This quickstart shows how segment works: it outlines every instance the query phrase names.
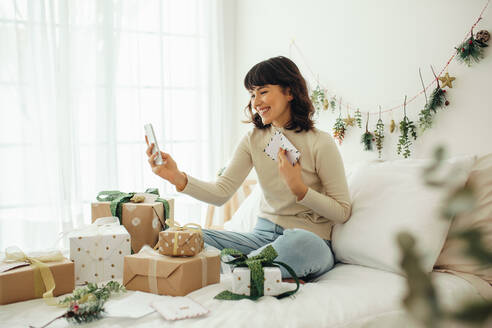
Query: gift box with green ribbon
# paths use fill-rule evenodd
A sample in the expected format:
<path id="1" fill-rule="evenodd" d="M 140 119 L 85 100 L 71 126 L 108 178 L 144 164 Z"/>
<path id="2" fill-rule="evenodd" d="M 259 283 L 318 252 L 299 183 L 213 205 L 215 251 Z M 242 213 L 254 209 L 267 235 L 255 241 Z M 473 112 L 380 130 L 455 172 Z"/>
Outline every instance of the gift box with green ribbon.
<path id="1" fill-rule="evenodd" d="M 151 188 L 142 193 L 136 193 L 134 192 L 126 193 L 118 191 L 102 191 L 97 196 L 98 202 L 92 203 L 92 222 L 101 217 L 116 216 L 131 236 L 131 248 L 133 253 L 137 253 L 145 244 L 153 247 L 157 244 L 159 236 L 159 232 L 164 230 L 167 226 L 166 221 L 173 222 L 173 215 L 174 199 L 165 199 L 160 197 L 157 189 Z"/>
<path id="2" fill-rule="evenodd" d="M 221 257 L 233 258 L 232 260 L 223 262 L 233 266 L 233 279 L 236 278 L 239 282 L 233 282 L 233 291 L 224 291 L 215 296 L 216 299 L 227 300 L 234 300 L 247 299 L 256 300 L 262 296 L 269 295 L 276 297 L 278 299 L 293 295 L 299 288 L 299 280 L 293 269 L 286 264 L 275 260 L 278 255 L 274 248 L 270 244 L 257 255 L 250 257 L 237 250 L 229 248 L 222 250 Z M 281 274 L 279 278 L 279 266 L 284 267 L 289 273 L 296 283 L 296 288 L 276 295 L 272 295 L 276 284 L 281 284 Z M 264 282 L 267 275 L 268 277 L 268 283 Z M 240 283 L 241 279 L 245 282 Z M 268 288 L 272 289 L 269 292 Z"/>

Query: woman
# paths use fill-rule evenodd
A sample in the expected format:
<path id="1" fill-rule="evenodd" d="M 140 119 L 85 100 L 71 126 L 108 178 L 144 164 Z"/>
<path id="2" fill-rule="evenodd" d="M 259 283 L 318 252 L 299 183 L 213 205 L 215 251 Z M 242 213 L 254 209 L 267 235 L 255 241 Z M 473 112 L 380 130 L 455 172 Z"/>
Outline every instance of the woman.
<path id="1" fill-rule="evenodd" d="M 330 270 L 334 264 L 334 257 L 331 248 L 331 231 L 334 223 L 343 223 L 349 218 L 351 209 L 349 195 L 342 161 L 336 145 L 330 135 L 313 127 L 312 117 L 314 109 L 309 97 L 306 83 L 298 68 L 289 58 L 277 57 L 256 64 L 246 75 L 244 85 L 252 96 L 246 109 L 254 126 L 241 140 L 228 167 L 215 182 L 202 182 L 180 171 L 170 155 L 162 152 L 164 165 L 157 165 L 153 162 L 156 154 L 151 155 L 153 144 L 149 145 L 147 153 L 153 172 L 176 186 L 177 190 L 205 202 L 219 206 L 225 203 L 240 186 L 254 166 L 263 193 L 257 225 L 251 233 L 242 233 L 212 230 L 203 230 L 205 243 L 219 249 L 234 248 L 250 255 L 256 255 L 270 243 L 278 254 L 277 260 L 289 264 L 303 281 L 315 278 Z M 280 131 L 301 153 L 299 161 L 293 166 L 287 159 L 286 150 L 280 149 L 277 162 L 273 160 L 263 151 L 276 131 Z M 290 278 L 289 272 L 282 268 L 282 278 Z"/>

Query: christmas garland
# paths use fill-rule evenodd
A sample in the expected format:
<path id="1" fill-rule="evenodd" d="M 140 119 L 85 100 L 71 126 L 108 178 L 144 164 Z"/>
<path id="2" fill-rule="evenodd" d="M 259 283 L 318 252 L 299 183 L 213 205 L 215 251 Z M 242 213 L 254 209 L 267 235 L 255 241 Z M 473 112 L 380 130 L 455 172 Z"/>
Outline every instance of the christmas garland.
<path id="1" fill-rule="evenodd" d="M 449 105 L 449 101 L 447 100 L 445 87 L 452 88 L 452 83 L 455 79 L 455 77 L 450 76 L 448 72 L 444 73 L 452 60 L 456 57 L 459 62 L 464 63 L 470 66 L 474 63 L 478 63 L 485 55 L 484 51 L 490 38 L 490 34 L 487 30 L 482 30 L 475 34 L 473 30 L 481 19 L 483 14 L 487 8 L 490 0 L 488 0 L 475 23 L 471 27 L 469 36 L 461 43 L 456 47 L 454 53 L 440 72 L 436 75 L 432 67 L 431 68 L 435 78 L 428 86 L 424 85 L 421 73 L 419 68 L 419 73 L 423 88 L 423 90 L 408 101 L 410 102 L 414 100 L 423 93 L 426 101 L 424 107 L 418 114 L 418 126 L 421 133 L 433 126 L 435 116 L 439 109 Z M 384 124 L 381 118 L 381 113 L 392 112 L 397 109 L 404 108 L 405 112 L 403 119 L 399 124 L 401 134 L 398 141 L 397 150 L 397 154 L 407 158 L 411 155 L 410 147 L 412 144 L 411 137 L 416 141 L 418 134 L 414 122 L 410 120 L 406 114 L 406 109 L 407 101 L 403 105 L 399 105 L 379 112 L 379 118 L 376 124 L 374 135 L 370 132 L 366 123 L 366 130 L 361 137 L 361 142 L 364 150 L 372 150 L 372 142 L 375 141 L 379 159 L 382 155 L 384 135 Z M 360 129 L 362 126 L 362 114 L 358 107 L 353 118 L 347 110 L 347 117 L 343 119 L 340 112 L 333 127 L 333 135 L 341 145 L 346 133 L 347 127 L 350 126 L 348 122 L 355 122 Z M 311 93 L 311 98 L 316 109 L 318 112 L 322 107 L 326 110 L 330 105 L 333 113 L 335 111 L 337 95 L 333 95 L 330 97 L 327 89 L 322 87 L 317 79 L 318 83 L 316 89 Z M 395 132 L 398 126 L 392 118 L 389 127 L 391 133 Z M 434 82 L 436 82 L 436 86 L 431 93 L 428 100 L 426 90 L 431 87 Z M 290 47 L 295 46 L 302 57 L 302 53 L 293 40 Z M 342 105 L 340 97 L 338 105 L 339 111 Z M 329 105 L 323 107 L 323 104 Z M 376 114 L 367 112 L 368 114 Z"/>

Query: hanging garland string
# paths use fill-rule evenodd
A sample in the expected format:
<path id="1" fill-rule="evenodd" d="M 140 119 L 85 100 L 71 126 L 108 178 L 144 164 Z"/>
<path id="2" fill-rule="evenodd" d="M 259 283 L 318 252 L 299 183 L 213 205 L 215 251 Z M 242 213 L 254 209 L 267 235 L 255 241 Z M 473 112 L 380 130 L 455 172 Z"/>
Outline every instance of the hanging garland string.
<path id="1" fill-rule="evenodd" d="M 454 50 L 452 54 L 437 76 L 440 77 L 447 68 L 453 59 L 457 56 L 461 57 L 472 56 L 476 52 L 478 48 L 482 49 L 484 47 L 487 37 L 479 41 L 475 38 L 469 36 L 468 30 L 461 44 L 461 52 L 459 47 Z M 313 77 L 316 75 L 309 65 L 301 49 L 299 48 L 294 39 L 292 39 L 289 48 L 289 54 L 292 58 L 292 48 L 296 50 L 303 60 Z M 488 0 L 482 9 L 478 18 L 472 26 L 470 30 L 473 35 L 473 29 L 474 29 L 482 18 L 483 14 L 488 7 L 490 0 Z M 389 112 L 403 108 L 403 104 L 399 104 L 381 111 L 383 113 Z M 421 91 L 408 99 L 407 104 L 411 103 L 425 92 Z M 425 90 L 429 89 L 434 83 L 434 79 L 423 89 Z M 319 81 L 319 79 L 316 79 L 320 88 L 327 90 Z M 378 112 L 369 112 L 368 110 L 369 115 L 375 115 L 380 113 Z M 480 33 L 487 35 L 488 31 L 480 31 Z M 472 44 L 470 44 L 470 39 L 473 39 Z M 473 40 L 477 42 L 473 44 Z M 471 48 L 468 47 L 473 47 L 473 51 Z M 465 51 L 462 51 L 464 47 Z M 351 107 L 357 107 L 356 105 Z M 329 95 L 328 91 L 326 94 Z"/>

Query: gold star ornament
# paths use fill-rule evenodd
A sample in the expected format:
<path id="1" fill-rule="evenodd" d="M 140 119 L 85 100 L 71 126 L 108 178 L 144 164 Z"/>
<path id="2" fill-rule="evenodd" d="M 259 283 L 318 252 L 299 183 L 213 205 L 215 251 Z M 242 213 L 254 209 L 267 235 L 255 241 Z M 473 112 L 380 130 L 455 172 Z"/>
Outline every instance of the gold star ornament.
<path id="1" fill-rule="evenodd" d="M 354 126 L 355 124 L 355 118 L 351 117 L 349 113 L 348 116 L 348 117 L 344 119 L 343 118 L 343 122 L 344 122 L 346 126 Z"/>
<path id="2" fill-rule="evenodd" d="M 452 88 L 452 80 L 453 82 L 456 78 L 455 77 L 451 77 L 447 71 L 446 74 L 443 76 L 438 78 L 442 82 L 442 86 L 441 87 L 443 88 L 447 86 L 450 88 Z"/>

